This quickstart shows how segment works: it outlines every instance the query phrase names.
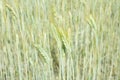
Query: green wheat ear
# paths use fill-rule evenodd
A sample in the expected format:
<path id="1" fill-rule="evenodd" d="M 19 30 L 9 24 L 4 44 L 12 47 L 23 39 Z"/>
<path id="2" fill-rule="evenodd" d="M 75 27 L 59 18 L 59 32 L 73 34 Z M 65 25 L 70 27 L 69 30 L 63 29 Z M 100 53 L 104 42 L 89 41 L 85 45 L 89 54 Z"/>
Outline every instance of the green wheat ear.
<path id="1" fill-rule="evenodd" d="M 46 51 L 40 46 L 33 44 L 33 47 L 38 51 L 38 55 L 43 62 L 44 63 L 49 63 L 50 59 Z"/>
<path id="2" fill-rule="evenodd" d="M 91 14 L 87 20 L 88 25 L 89 24 L 91 30 L 93 31 L 94 35 L 94 40 L 91 41 L 94 41 L 95 45 L 98 46 L 99 37 L 100 33 L 100 27 L 99 29 L 96 23 L 95 19 Z"/>
<path id="3" fill-rule="evenodd" d="M 97 28 L 95 20 L 91 14 L 87 20 L 87 22 L 92 29 L 97 30 Z"/>
<path id="4" fill-rule="evenodd" d="M 71 50 L 70 46 L 71 44 L 71 29 L 70 28 L 66 29 L 63 27 L 57 27 L 52 24 L 51 29 L 54 37 L 59 45 L 61 45 L 61 47 L 65 53 L 68 52 L 72 51 Z"/>
<path id="5" fill-rule="evenodd" d="M 5 5 L 7 9 L 8 7 L 8 10 L 12 12 L 13 16 L 17 17 L 15 10 L 14 11 L 13 7 L 6 3 Z"/>
<path id="6" fill-rule="evenodd" d="M 66 29 L 57 27 L 59 28 L 57 29 L 58 31 L 59 36 L 60 34 L 60 38 L 62 42 L 62 48 L 64 51 L 65 52 L 70 50 L 70 47 L 69 47 L 71 43 L 71 33 L 70 28 Z"/>

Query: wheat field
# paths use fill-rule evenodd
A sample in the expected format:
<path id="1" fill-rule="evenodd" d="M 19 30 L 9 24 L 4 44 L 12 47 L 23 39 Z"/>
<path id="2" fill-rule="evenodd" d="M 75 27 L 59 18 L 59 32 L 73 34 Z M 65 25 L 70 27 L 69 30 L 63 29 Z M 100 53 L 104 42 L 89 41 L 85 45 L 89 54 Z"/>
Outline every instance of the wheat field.
<path id="1" fill-rule="evenodd" d="M 0 0 L 0 80 L 120 80 L 120 0 Z"/>

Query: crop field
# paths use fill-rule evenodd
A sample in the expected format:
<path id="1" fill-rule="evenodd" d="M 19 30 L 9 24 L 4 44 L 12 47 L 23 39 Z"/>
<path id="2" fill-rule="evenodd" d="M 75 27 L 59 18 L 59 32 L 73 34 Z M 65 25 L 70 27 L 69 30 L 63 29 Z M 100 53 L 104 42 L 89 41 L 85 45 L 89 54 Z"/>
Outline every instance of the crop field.
<path id="1" fill-rule="evenodd" d="M 0 0 L 0 80 L 120 80 L 120 0 Z"/>

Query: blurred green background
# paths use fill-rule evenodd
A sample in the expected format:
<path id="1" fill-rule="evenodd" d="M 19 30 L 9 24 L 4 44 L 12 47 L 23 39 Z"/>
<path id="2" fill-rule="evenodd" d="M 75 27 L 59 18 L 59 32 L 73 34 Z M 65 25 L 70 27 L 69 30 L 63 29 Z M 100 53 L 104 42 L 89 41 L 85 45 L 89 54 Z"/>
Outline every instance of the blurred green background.
<path id="1" fill-rule="evenodd" d="M 120 0 L 1 0 L 0 3 L 0 80 L 120 80 L 120 35 Z"/>

